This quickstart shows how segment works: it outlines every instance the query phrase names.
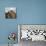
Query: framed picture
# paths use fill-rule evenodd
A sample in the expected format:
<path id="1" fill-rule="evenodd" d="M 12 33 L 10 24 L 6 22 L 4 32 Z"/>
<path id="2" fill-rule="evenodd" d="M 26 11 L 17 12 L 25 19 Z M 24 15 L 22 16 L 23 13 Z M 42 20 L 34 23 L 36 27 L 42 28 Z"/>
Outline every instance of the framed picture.
<path id="1" fill-rule="evenodd" d="M 30 25 L 32 24 L 29 25 L 25 24 L 21 25 L 22 24 L 18 25 L 18 33 L 19 43 L 21 40 L 25 40 L 38 41 L 46 41 L 46 25 Z"/>
<path id="2" fill-rule="evenodd" d="M 8 19 L 16 19 L 16 7 L 6 7 L 5 10 L 5 18 Z"/>

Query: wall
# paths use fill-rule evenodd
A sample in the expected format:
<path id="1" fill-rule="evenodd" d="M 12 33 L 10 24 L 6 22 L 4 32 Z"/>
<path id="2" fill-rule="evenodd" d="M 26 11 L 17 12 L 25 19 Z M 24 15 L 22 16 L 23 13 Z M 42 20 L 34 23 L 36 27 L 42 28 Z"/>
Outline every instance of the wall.
<path id="1" fill-rule="evenodd" d="M 18 30 L 17 29 L 17 25 L 20 24 L 46 24 L 46 0 L 0 0 L 0 44 L 8 43 L 8 41 L 7 37 L 10 31 L 11 32 L 16 32 L 16 34 Z M 16 12 L 17 10 L 17 18 L 15 19 L 5 19 L 5 15 L 4 17 L 5 13 L 5 7 L 16 7 L 17 8 Z"/>

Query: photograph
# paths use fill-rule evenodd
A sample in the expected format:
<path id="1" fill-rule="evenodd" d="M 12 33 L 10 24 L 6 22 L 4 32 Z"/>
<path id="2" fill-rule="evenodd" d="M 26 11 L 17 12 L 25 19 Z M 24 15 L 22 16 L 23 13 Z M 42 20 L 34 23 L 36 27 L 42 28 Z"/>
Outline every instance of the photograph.
<path id="1" fill-rule="evenodd" d="M 36 25 L 36 24 L 34 25 L 34 24 L 20 24 L 18 25 L 18 38 L 19 38 L 20 46 L 26 46 L 26 45 L 31 46 L 33 42 L 33 43 L 36 42 L 39 43 L 40 42 L 41 43 L 41 42 L 45 42 L 46 41 L 46 25 Z M 40 41 L 42 41 L 40 42 Z"/>
<path id="2" fill-rule="evenodd" d="M 6 7 L 5 10 L 5 18 L 8 19 L 16 19 L 16 7 Z"/>

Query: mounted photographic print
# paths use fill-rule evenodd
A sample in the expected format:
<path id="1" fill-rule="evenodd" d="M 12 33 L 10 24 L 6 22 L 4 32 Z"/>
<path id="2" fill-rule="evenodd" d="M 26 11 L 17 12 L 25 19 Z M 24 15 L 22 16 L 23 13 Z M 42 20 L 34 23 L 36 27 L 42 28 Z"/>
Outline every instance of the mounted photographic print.
<path id="1" fill-rule="evenodd" d="M 16 7 L 9 7 L 5 8 L 5 18 L 8 19 L 16 19 Z"/>
<path id="2" fill-rule="evenodd" d="M 19 32 L 17 33 L 20 33 L 20 37 L 19 38 L 21 42 L 21 40 L 25 40 L 38 41 L 46 41 L 46 25 L 28 25 L 24 24 L 26 25 L 18 25 L 18 30 Z M 19 28 L 20 28 L 20 29 L 19 30 Z"/>

